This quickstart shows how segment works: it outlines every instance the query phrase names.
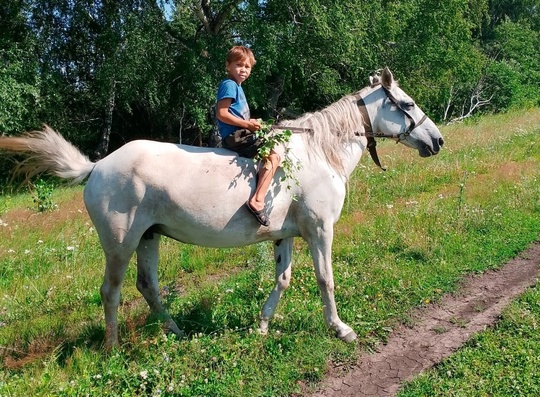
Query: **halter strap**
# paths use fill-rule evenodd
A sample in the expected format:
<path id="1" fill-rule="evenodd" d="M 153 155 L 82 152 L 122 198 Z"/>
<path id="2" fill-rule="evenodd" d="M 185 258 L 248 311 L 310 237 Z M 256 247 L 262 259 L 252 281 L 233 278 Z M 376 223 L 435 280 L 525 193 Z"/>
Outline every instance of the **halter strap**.
<path id="1" fill-rule="evenodd" d="M 399 102 L 387 88 L 383 86 L 381 86 L 385 92 L 390 101 L 404 113 L 410 122 L 409 128 L 402 134 L 406 137 L 409 136 L 412 131 L 417 127 L 421 125 L 427 119 L 427 115 L 424 114 L 417 124 L 411 114 L 405 109 L 402 106 Z M 397 139 L 401 140 L 400 138 Z"/>
<path id="2" fill-rule="evenodd" d="M 427 120 L 427 114 L 424 114 L 417 124 L 410 113 L 400 105 L 399 101 L 394 97 L 390 90 L 381 85 L 381 87 L 390 101 L 403 112 L 410 122 L 409 126 L 405 132 L 396 134 L 375 133 L 372 127 L 371 120 L 367 111 L 367 107 L 362 96 L 358 95 L 357 104 L 363 119 L 364 129 L 364 134 L 360 133 L 358 134 L 366 136 L 368 143 L 367 148 L 375 164 L 385 172 L 387 168 L 382 167 L 376 151 L 376 144 L 375 137 L 397 139 L 398 143 L 409 136 L 413 130 Z M 379 82 L 371 87 L 374 87 L 381 84 Z"/>

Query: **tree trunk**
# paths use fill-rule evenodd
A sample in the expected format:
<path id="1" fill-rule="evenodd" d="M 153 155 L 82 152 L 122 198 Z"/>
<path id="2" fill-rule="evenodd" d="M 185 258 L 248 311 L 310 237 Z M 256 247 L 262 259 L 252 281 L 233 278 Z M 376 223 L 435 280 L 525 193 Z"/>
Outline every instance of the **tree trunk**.
<path id="1" fill-rule="evenodd" d="M 95 152 L 95 156 L 97 160 L 98 160 L 106 156 L 108 152 L 112 127 L 113 115 L 115 107 L 116 88 L 115 90 L 116 83 L 114 80 L 111 84 L 111 87 L 105 109 L 105 114 L 101 137 L 98 147 Z"/>

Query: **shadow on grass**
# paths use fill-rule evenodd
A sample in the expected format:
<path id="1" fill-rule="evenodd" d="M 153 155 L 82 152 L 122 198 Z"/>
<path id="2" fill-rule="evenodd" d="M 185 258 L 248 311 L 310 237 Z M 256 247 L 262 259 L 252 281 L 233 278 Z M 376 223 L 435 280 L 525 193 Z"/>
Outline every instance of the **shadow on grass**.
<path id="1" fill-rule="evenodd" d="M 194 335 L 209 335 L 219 333 L 227 329 L 240 329 L 244 328 L 255 327 L 258 315 L 262 304 L 256 295 L 257 292 L 255 288 L 250 288 L 235 291 L 235 294 L 224 301 L 218 302 L 215 295 L 209 292 L 203 294 L 185 310 L 180 315 L 173 315 L 173 319 L 177 324 L 186 334 L 189 339 Z M 167 301 L 172 302 L 178 298 L 174 296 L 170 296 Z M 255 309 L 250 313 L 250 308 Z"/>

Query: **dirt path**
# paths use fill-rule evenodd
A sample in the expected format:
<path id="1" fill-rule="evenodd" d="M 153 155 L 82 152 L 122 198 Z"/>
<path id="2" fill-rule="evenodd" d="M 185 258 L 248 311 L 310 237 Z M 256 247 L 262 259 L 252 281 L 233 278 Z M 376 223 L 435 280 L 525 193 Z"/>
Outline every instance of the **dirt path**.
<path id="1" fill-rule="evenodd" d="M 414 314 L 415 324 L 412 328 L 401 326 L 392 332 L 386 345 L 380 347 L 379 351 L 373 354 L 363 354 L 354 368 L 346 374 L 340 375 L 338 368 L 331 368 L 329 375 L 320 388 L 312 397 L 349 396 L 394 396 L 404 382 L 436 364 L 460 347 L 475 333 L 483 330 L 495 322 L 505 306 L 538 280 L 540 259 L 540 243 L 536 243 L 497 271 L 489 271 L 484 274 L 467 278 L 458 292 L 447 296 L 437 305 L 433 305 Z"/>

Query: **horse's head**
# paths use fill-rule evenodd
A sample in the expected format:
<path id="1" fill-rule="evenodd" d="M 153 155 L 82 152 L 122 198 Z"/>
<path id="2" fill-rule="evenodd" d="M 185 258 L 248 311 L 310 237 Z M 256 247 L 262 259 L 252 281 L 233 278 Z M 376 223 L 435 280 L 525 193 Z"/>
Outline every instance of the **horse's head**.
<path id="1" fill-rule="evenodd" d="M 437 154 L 445 142 L 438 128 L 403 90 L 399 88 L 390 70 L 386 67 L 380 76 L 371 79 L 371 90 L 361 96 L 359 102 L 360 108 L 364 115 L 369 121 L 365 119 L 366 133 L 376 137 L 387 137 L 402 143 L 407 146 L 418 150 L 421 157 L 427 157 Z"/>

